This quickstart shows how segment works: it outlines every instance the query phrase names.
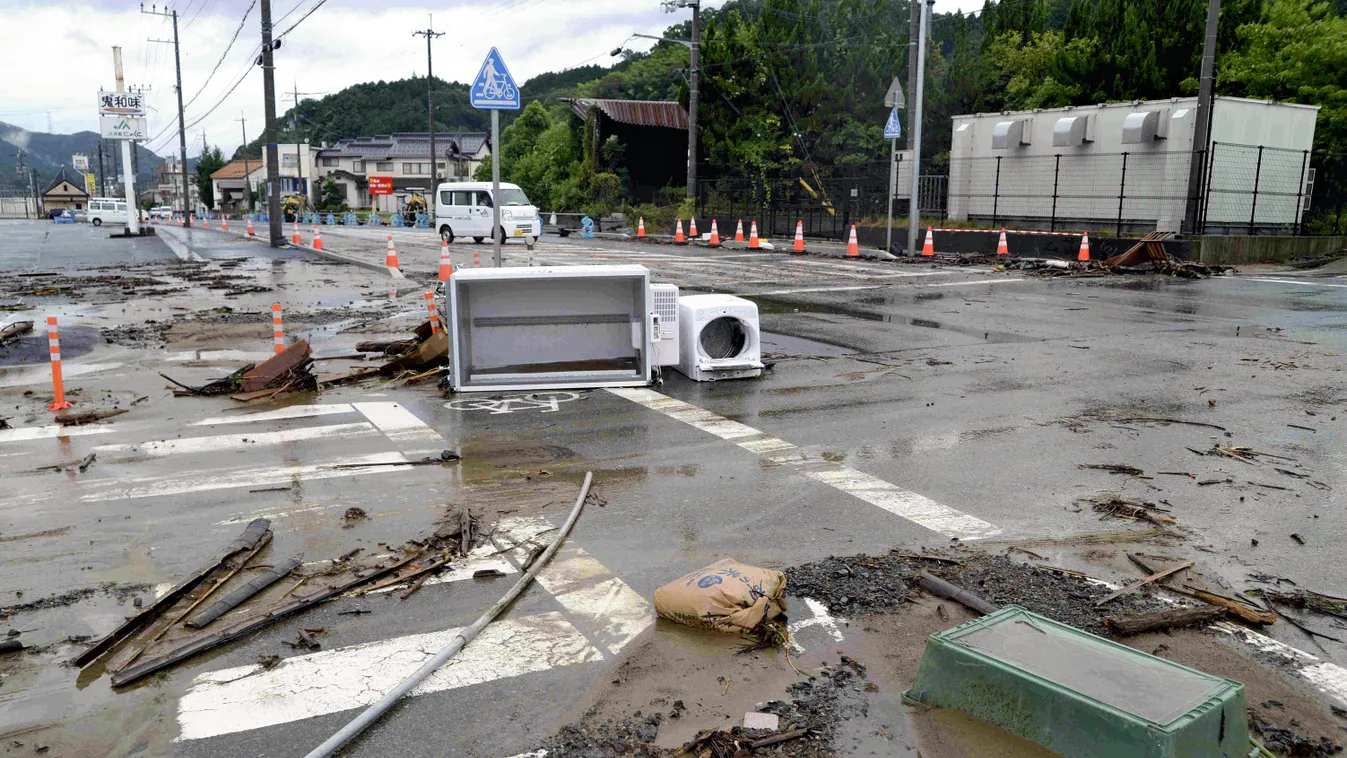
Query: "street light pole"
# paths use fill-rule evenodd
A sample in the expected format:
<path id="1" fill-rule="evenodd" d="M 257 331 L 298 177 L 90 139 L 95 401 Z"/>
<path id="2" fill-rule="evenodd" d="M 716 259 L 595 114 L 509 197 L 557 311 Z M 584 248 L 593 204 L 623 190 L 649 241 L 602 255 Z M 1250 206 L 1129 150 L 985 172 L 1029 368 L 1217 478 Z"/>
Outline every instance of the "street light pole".
<path id="1" fill-rule="evenodd" d="M 697 146 L 699 95 L 699 84 L 700 32 L 699 28 L 700 0 L 665 0 L 664 5 L 665 12 L 672 12 L 680 8 L 687 7 L 692 8 L 690 56 L 690 81 L 688 115 L 689 120 L 688 133 L 688 145 L 687 198 L 695 201 L 697 194 Z"/>
<path id="2" fill-rule="evenodd" d="M 934 0 L 927 0 L 920 21 L 918 40 L 918 54 L 913 112 L 912 144 L 913 150 L 911 195 L 909 207 L 908 251 L 916 251 L 919 220 L 919 192 L 922 140 L 922 128 L 924 97 L 924 83 L 926 48 L 926 42 Z"/>

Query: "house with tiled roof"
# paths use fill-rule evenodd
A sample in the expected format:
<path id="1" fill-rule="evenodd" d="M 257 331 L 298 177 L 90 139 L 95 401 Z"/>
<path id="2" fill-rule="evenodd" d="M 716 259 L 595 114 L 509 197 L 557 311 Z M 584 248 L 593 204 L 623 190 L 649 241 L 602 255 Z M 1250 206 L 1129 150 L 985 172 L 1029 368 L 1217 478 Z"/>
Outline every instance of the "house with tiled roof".
<path id="1" fill-rule="evenodd" d="M 55 209 L 62 209 L 81 210 L 86 209 L 90 195 L 80 186 L 67 176 L 63 166 L 60 171 L 47 188 L 42 194 L 42 201 L 45 214 Z"/>
<path id="2" fill-rule="evenodd" d="M 414 190 L 431 195 L 433 181 L 430 157 L 430 136 L 428 132 L 402 132 L 385 135 L 342 139 L 336 145 L 315 150 L 315 173 L 320 187 L 324 179 L 331 178 L 339 188 L 347 206 L 354 208 L 370 208 L 369 176 L 391 179 L 394 196 L 377 196 L 379 211 L 395 211 L 398 207 L 398 194 L 404 195 Z M 478 167 L 490 157 L 489 136 L 483 132 L 438 132 L 435 136 L 437 159 L 436 173 L 441 182 L 470 181 Z"/>

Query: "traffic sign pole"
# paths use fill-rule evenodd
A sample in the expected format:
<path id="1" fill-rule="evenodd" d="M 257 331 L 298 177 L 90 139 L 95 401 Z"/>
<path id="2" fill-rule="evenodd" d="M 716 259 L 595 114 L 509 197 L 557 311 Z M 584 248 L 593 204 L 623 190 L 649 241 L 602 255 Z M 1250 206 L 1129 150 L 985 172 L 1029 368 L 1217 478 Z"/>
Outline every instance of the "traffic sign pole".
<path id="1" fill-rule="evenodd" d="M 501 267 L 503 263 L 502 254 L 502 242 L 503 230 L 501 226 L 500 193 L 499 125 L 499 110 L 493 109 L 491 113 L 492 141 L 492 151 L 493 203 L 493 229 L 492 233 L 494 250 L 493 258 L 496 267 Z"/>
<path id="2" fill-rule="evenodd" d="M 888 203 L 888 217 L 886 239 L 886 252 L 892 253 L 893 206 L 896 189 L 897 172 L 896 167 L 896 146 L 897 140 L 901 135 L 901 121 L 898 116 L 898 108 L 901 107 L 902 92 L 895 77 L 893 87 L 898 88 L 895 95 L 892 88 L 886 99 L 891 108 L 891 113 L 888 121 L 885 126 L 885 137 L 891 140 L 890 181 Z"/>
<path id="3" fill-rule="evenodd" d="M 889 190 L 887 220 L 886 244 L 885 251 L 892 254 L 893 209 L 896 180 L 896 139 L 891 139 L 890 183 Z"/>
<path id="4" fill-rule="evenodd" d="M 520 91 L 497 49 L 492 47 L 470 89 L 470 102 L 474 108 L 492 110 L 491 158 L 492 162 L 493 228 L 492 232 L 495 266 L 503 266 L 502 253 L 502 239 L 504 232 L 501 222 L 500 197 L 499 124 L 499 109 L 519 110 L 521 103 Z"/>

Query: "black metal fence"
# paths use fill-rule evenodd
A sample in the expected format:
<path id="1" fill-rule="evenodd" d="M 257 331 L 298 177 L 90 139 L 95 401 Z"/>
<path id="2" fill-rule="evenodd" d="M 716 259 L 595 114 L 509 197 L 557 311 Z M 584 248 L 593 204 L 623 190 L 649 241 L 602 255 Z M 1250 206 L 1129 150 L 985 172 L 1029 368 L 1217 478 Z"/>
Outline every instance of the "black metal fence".
<path id="1" fill-rule="evenodd" d="M 1198 234 L 1347 235 L 1347 156 L 1220 142 L 1198 155 L 1201 179 L 1196 195 L 1189 195 L 1190 153 L 1140 150 L 1084 155 L 997 156 L 949 160 L 947 176 L 921 176 L 920 207 L 922 218 L 966 222 L 974 226 L 1005 226 L 1053 231 L 1101 229 L 1120 235 L 1166 229 L 1190 230 L 1187 221 L 1191 210 L 1196 213 Z M 766 235 L 790 236 L 801 219 L 808 237 L 844 239 L 852 223 L 885 218 L 888 212 L 889 161 L 876 161 L 833 171 L 828 177 L 705 180 L 700 183 L 698 215 L 757 218 Z M 911 179 L 899 162 L 894 218 L 907 219 Z"/>

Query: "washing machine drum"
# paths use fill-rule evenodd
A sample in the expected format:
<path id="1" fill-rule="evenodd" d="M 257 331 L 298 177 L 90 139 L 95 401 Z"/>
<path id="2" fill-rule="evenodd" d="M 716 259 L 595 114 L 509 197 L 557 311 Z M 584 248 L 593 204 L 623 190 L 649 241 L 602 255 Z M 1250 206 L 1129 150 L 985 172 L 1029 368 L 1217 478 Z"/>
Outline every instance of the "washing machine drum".
<path id="1" fill-rule="evenodd" d="M 748 333 L 742 320 L 732 316 L 720 316 L 710 321 L 702 327 L 699 338 L 699 345 L 704 355 L 708 358 L 718 360 L 737 357 L 743 352 L 748 342 Z"/>

